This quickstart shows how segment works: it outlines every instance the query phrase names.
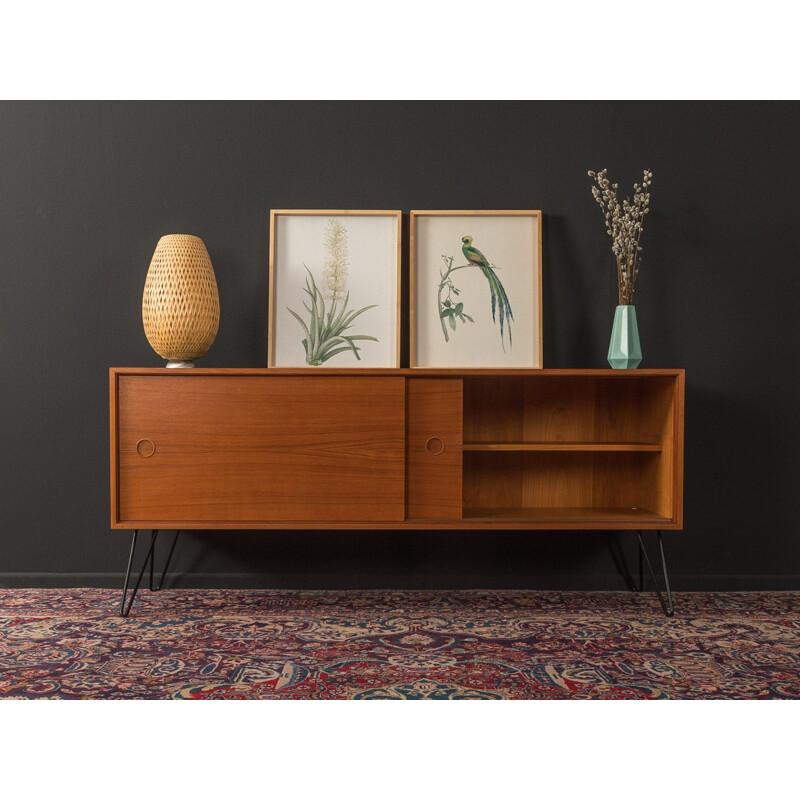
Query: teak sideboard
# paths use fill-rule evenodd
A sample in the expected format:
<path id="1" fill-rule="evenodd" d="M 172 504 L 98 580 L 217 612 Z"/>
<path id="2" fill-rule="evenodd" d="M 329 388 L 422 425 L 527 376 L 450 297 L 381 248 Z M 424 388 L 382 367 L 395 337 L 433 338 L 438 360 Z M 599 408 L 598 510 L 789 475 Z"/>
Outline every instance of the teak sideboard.
<path id="1" fill-rule="evenodd" d="M 682 529 L 684 370 L 206 369 L 114 368 L 110 369 L 111 473 L 111 527 L 118 529 L 460 529 L 554 529 L 661 530 Z"/>

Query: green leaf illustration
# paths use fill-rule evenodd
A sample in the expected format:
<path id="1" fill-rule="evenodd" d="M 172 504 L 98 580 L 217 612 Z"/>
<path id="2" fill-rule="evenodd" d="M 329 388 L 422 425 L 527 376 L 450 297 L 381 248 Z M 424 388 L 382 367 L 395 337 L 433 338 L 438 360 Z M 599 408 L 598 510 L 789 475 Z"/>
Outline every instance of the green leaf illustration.
<path id="1" fill-rule="evenodd" d="M 310 365 L 319 366 L 340 353 L 352 352 L 357 360 L 361 360 L 359 353 L 361 349 L 355 345 L 355 341 L 379 341 L 376 337 L 363 334 L 344 334 L 361 314 L 377 306 L 373 304 L 356 310 L 348 308 L 349 292 L 342 298 L 343 284 L 341 280 L 334 285 L 329 278 L 330 306 L 326 308 L 325 300 L 322 293 L 318 288 L 310 270 L 306 267 L 308 273 L 303 291 L 308 295 L 309 303 L 303 300 L 302 305 L 308 313 L 307 321 L 292 309 L 286 308 L 299 323 L 305 335 L 302 341 L 306 362 Z"/>

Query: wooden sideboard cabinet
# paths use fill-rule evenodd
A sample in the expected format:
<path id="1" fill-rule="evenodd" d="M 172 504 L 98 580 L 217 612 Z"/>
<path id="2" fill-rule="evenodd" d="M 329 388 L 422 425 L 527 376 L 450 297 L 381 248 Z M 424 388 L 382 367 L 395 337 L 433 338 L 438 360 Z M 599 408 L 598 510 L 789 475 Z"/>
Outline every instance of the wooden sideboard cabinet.
<path id="1" fill-rule="evenodd" d="M 684 371 L 680 370 L 621 370 L 195 369 L 187 370 L 116 368 L 110 370 L 111 459 L 111 526 L 118 529 L 348 528 L 353 529 L 564 529 L 665 530 L 682 528 Z"/>

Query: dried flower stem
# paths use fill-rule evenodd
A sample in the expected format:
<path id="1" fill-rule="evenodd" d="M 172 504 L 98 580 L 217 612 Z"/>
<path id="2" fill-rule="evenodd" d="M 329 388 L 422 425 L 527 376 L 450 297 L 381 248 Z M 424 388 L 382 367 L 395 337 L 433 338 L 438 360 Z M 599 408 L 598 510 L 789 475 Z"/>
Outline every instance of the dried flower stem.
<path id="1" fill-rule="evenodd" d="M 329 218 L 324 233 L 324 247 L 327 254 L 323 277 L 324 297 L 335 302 L 340 302 L 344 299 L 347 289 L 347 284 L 349 260 L 348 231 L 341 221 L 335 218 Z"/>
<path id="2" fill-rule="evenodd" d="M 650 196 L 649 190 L 653 173 L 645 169 L 641 185 L 634 182 L 634 197 L 632 202 L 626 197 L 620 205 L 617 197 L 618 183 L 611 184 L 607 177 L 607 170 L 603 169 L 599 172 L 589 171 L 588 175 L 595 180 L 597 185 L 592 187 L 592 193 L 604 214 L 608 236 L 612 236 L 612 251 L 616 257 L 618 284 L 618 305 L 631 305 L 641 262 L 641 249 L 640 242 L 644 217 L 649 211 Z"/>

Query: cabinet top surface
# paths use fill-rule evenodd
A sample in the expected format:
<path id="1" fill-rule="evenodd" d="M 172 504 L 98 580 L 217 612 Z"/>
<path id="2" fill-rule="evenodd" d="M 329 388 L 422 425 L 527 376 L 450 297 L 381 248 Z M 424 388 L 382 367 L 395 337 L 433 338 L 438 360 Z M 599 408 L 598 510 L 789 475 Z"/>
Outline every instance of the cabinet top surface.
<path id="1" fill-rule="evenodd" d="M 110 374 L 166 376 L 224 376 L 229 375 L 252 376 L 301 376 L 305 377 L 326 376 L 449 377 L 489 376 L 502 377 L 522 377 L 555 376 L 631 378 L 649 376 L 677 376 L 685 374 L 683 369 L 640 369 L 630 370 L 600 369 L 546 369 L 428 368 L 223 368 L 193 368 L 187 369 L 128 367 L 110 367 Z"/>

